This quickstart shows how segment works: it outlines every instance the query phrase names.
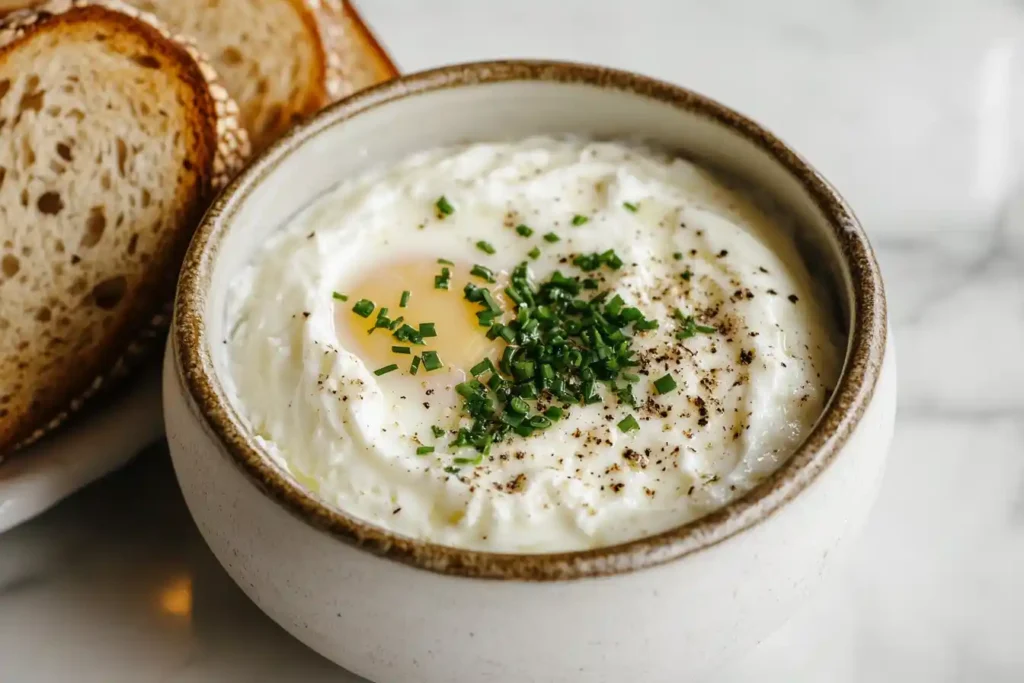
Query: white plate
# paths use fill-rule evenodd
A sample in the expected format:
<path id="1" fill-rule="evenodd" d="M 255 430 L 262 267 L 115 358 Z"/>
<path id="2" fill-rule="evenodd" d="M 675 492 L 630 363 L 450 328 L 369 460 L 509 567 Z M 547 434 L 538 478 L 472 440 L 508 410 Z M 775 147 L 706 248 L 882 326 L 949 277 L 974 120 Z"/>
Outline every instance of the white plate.
<path id="1" fill-rule="evenodd" d="M 163 432 L 159 369 L 154 367 L 105 408 L 79 420 L 13 457 L 0 465 L 0 533 L 36 516 L 91 482 L 124 465 L 147 445 L 160 437 Z"/>

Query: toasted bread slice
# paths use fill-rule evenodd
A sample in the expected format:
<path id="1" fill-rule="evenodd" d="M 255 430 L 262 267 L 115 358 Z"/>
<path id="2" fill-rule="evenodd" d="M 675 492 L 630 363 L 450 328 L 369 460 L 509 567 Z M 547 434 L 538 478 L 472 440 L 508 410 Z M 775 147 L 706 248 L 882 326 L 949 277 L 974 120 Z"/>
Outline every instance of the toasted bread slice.
<path id="1" fill-rule="evenodd" d="M 337 90 L 331 93 L 334 100 L 354 92 L 397 77 L 399 72 L 389 55 L 381 46 L 372 32 L 367 26 L 352 3 L 339 0 L 323 0 L 322 11 L 328 16 L 324 22 L 329 40 L 331 59 L 335 60 L 334 67 L 342 76 Z"/>
<path id="2" fill-rule="evenodd" d="M 237 108 L 192 47 L 173 38 L 150 17 L 116 0 L 61 0 L 6 16 L 0 26 L 0 454 L 37 437 L 60 422 L 158 334 L 189 237 L 215 191 L 237 171 L 248 152 L 248 142 L 237 121 Z"/>
<path id="3" fill-rule="evenodd" d="M 387 73 L 390 62 L 372 39 L 350 27 L 351 13 L 343 9 L 340 1 L 333 7 L 325 0 L 132 0 L 135 5 L 158 16 L 176 32 L 194 37 L 201 50 L 206 53 L 229 91 L 241 108 L 242 119 L 257 149 L 263 148 L 294 123 L 317 111 L 330 101 L 352 91 L 345 65 L 365 85 Z M 362 66 L 363 62 L 375 64 L 372 68 Z M 335 52 L 334 45 L 340 46 L 343 51 Z"/>

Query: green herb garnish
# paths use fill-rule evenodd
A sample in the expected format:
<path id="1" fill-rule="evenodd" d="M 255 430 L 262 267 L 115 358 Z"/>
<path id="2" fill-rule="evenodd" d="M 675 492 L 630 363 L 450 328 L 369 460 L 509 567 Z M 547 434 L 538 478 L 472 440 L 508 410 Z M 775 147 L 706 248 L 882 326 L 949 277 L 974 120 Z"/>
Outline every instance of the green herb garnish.
<path id="1" fill-rule="evenodd" d="M 404 346 L 392 346 L 391 348 L 392 352 L 400 354 L 410 354 L 411 352 L 410 347 Z"/>
<path id="2" fill-rule="evenodd" d="M 410 368 L 410 375 L 416 375 L 418 371 L 421 364 L 421 359 L 419 355 L 415 355 L 413 359 Z"/>
<path id="3" fill-rule="evenodd" d="M 658 394 L 664 394 L 674 390 L 678 386 L 673 377 L 669 373 L 654 381 L 654 386 Z"/>
<path id="4" fill-rule="evenodd" d="M 336 291 L 332 293 L 332 298 L 336 300 L 343 301 L 348 301 L 349 297 Z"/>
<path id="5" fill-rule="evenodd" d="M 450 265 L 454 265 L 454 262 L 447 259 L 442 258 L 438 258 L 437 261 L 438 264 L 452 266 Z"/>
<path id="6" fill-rule="evenodd" d="M 402 292 L 399 305 L 402 309 L 403 308 L 407 307 L 411 294 L 408 290 Z"/>
<path id="7" fill-rule="evenodd" d="M 426 322 L 428 323 L 421 323 L 419 326 L 419 333 L 422 338 L 436 337 L 437 335 L 435 327 L 435 323 Z"/>
<path id="8" fill-rule="evenodd" d="M 447 267 L 443 267 L 441 273 L 434 278 L 434 285 L 435 289 L 440 289 L 449 290 L 450 284 L 451 270 Z"/>
<path id="9" fill-rule="evenodd" d="M 556 271 L 544 282 L 535 282 L 526 261 L 513 268 L 505 294 L 512 307 L 504 312 L 487 288 L 469 283 L 464 289 L 465 299 L 480 306 L 477 315 L 489 339 L 507 342 L 497 363 L 486 359 L 470 368 L 471 377 L 455 387 L 461 399 L 463 415 L 471 421 L 450 443 L 452 448 L 474 448 L 480 455 L 512 436 L 527 437 L 549 427 L 563 417 L 565 407 L 605 401 L 602 387 L 627 405 L 636 406 L 630 383 L 640 378 L 630 370 L 640 364 L 631 345 L 634 333 L 657 326 L 657 321 L 648 320 L 638 308 L 628 306 L 621 296 L 589 289 L 582 279 Z M 613 250 L 587 256 L 583 265 L 618 267 L 623 264 Z M 545 409 L 538 409 L 534 400 L 546 397 Z M 632 429 L 629 418 L 621 427 Z M 477 459 L 467 459 L 456 464 L 469 464 Z M 504 323 L 497 316 L 508 317 Z"/>
<path id="10" fill-rule="evenodd" d="M 485 358 L 483 361 L 473 366 L 470 370 L 471 375 L 476 376 L 488 371 L 495 371 L 494 367 L 490 359 Z"/>
<path id="11" fill-rule="evenodd" d="M 610 249 L 602 253 L 582 254 L 576 256 L 573 260 L 574 265 L 587 272 L 596 270 L 603 265 L 615 270 L 621 268 L 623 262 L 614 250 Z"/>
<path id="12" fill-rule="evenodd" d="M 446 216 L 453 214 L 455 210 L 446 197 L 442 195 L 435 203 L 439 215 Z"/>
<path id="13" fill-rule="evenodd" d="M 380 368 L 374 371 L 374 375 L 381 376 L 387 374 L 399 368 L 396 364 L 391 364 Z"/>
<path id="14" fill-rule="evenodd" d="M 473 276 L 479 277 L 490 283 L 497 282 L 493 272 L 493 271 L 484 266 L 478 264 L 473 266 L 470 272 Z"/>
<path id="15" fill-rule="evenodd" d="M 623 207 L 627 210 L 634 213 L 637 212 L 639 207 L 638 204 L 628 202 L 624 202 Z"/>
<path id="16" fill-rule="evenodd" d="M 621 432 L 626 433 L 637 430 L 639 429 L 639 425 L 634 416 L 632 415 L 627 415 L 627 417 L 618 422 L 617 426 Z"/>
<path id="17" fill-rule="evenodd" d="M 541 250 L 537 247 L 533 247 L 528 253 L 528 255 L 531 259 L 536 260 L 540 256 Z"/>
<path id="18" fill-rule="evenodd" d="M 445 430 L 435 425 L 430 428 L 435 438 L 441 438 L 445 436 Z"/>
<path id="19" fill-rule="evenodd" d="M 571 222 L 573 226 L 579 226 L 589 222 L 589 217 L 577 214 L 573 217 Z"/>
<path id="20" fill-rule="evenodd" d="M 692 315 L 684 315 L 679 309 L 675 309 L 673 316 L 681 323 L 675 335 L 677 339 L 682 340 L 694 337 L 699 333 L 704 334 L 711 334 L 717 332 L 717 328 L 698 324 Z"/>
<path id="21" fill-rule="evenodd" d="M 476 247 L 487 254 L 492 255 L 496 253 L 495 249 L 488 241 L 481 240 L 476 243 Z"/>
<path id="22" fill-rule="evenodd" d="M 443 365 L 436 352 L 432 351 L 427 351 L 422 354 L 422 362 L 423 366 L 428 372 L 440 369 Z"/>
<path id="23" fill-rule="evenodd" d="M 424 455 L 432 453 L 436 450 L 434 446 L 421 446 L 416 448 L 416 455 Z"/>
<path id="24" fill-rule="evenodd" d="M 521 236 L 525 237 L 529 237 L 534 233 L 533 229 L 524 224 L 519 224 L 515 229 L 517 233 Z"/>
<path id="25" fill-rule="evenodd" d="M 554 243 L 560 241 L 560 237 L 556 234 L 552 232 L 544 234 L 543 239 L 550 243 Z"/>
<path id="26" fill-rule="evenodd" d="M 360 299 L 353 307 L 353 312 L 362 317 L 366 318 L 372 313 L 375 308 L 375 304 L 373 302 L 366 299 Z"/>

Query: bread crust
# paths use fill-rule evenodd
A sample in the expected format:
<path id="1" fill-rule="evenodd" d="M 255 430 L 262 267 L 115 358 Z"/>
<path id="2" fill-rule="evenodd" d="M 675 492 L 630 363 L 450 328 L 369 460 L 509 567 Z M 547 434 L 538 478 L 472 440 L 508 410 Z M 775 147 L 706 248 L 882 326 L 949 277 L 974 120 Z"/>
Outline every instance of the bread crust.
<path id="1" fill-rule="evenodd" d="M 325 46 L 327 58 L 327 91 L 330 101 L 335 101 L 349 95 L 358 90 L 398 76 L 399 72 L 392 60 L 362 19 L 354 5 L 346 0 L 302 0 L 317 17 L 322 42 Z"/>
<path id="2" fill-rule="evenodd" d="M 196 168 L 195 196 L 187 203 L 170 242 L 171 246 L 164 258 L 154 261 L 152 270 L 124 300 L 130 305 L 120 326 L 102 333 L 109 337 L 101 351 L 86 359 L 77 359 L 61 387 L 47 387 L 47 401 L 0 422 L 0 455 L 26 446 L 53 430 L 105 388 L 115 384 L 160 345 L 169 321 L 168 311 L 180 263 L 197 222 L 216 193 L 239 171 L 250 152 L 247 134 L 238 122 L 238 108 L 218 82 L 216 74 L 187 39 L 172 36 L 154 16 L 141 12 L 119 0 L 53 0 L 26 10 L 11 13 L 0 19 L 0 62 L 37 32 L 69 30 L 80 22 L 90 22 L 139 35 L 149 49 L 173 63 L 177 75 L 195 96 L 189 104 L 197 137 L 189 158 Z"/>

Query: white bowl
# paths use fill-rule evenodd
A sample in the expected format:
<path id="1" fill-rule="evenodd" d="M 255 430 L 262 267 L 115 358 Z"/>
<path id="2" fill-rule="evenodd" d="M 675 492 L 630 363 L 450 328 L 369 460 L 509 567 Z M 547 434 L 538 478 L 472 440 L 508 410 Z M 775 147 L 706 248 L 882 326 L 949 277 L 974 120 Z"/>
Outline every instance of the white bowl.
<path id="1" fill-rule="evenodd" d="M 182 273 L 165 367 L 165 420 L 177 477 L 199 529 L 223 566 L 255 603 L 299 640 L 357 674 L 388 683 L 571 681 L 686 681 L 765 637 L 788 617 L 861 526 L 874 500 L 890 440 L 895 409 L 895 367 L 879 270 L 860 225 L 830 185 L 779 140 L 739 114 L 682 88 L 632 74 L 590 66 L 544 62 L 503 62 L 452 66 L 399 79 L 341 102 L 294 130 L 249 167 L 217 201 L 195 236 Z M 211 348 L 225 339 L 225 297 L 230 281 L 271 231 L 342 179 L 421 149 L 456 143 L 568 132 L 600 138 L 643 138 L 730 173 L 761 189 L 797 219 L 799 247 L 821 283 L 820 294 L 836 303 L 849 339 L 844 373 L 825 412 L 804 444 L 775 474 L 745 496 L 712 515 L 653 537 L 593 551 L 543 555 L 495 554 L 447 548 L 403 537 L 359 520 L 320 501 L 258 448 L 226 396 Z"/>

